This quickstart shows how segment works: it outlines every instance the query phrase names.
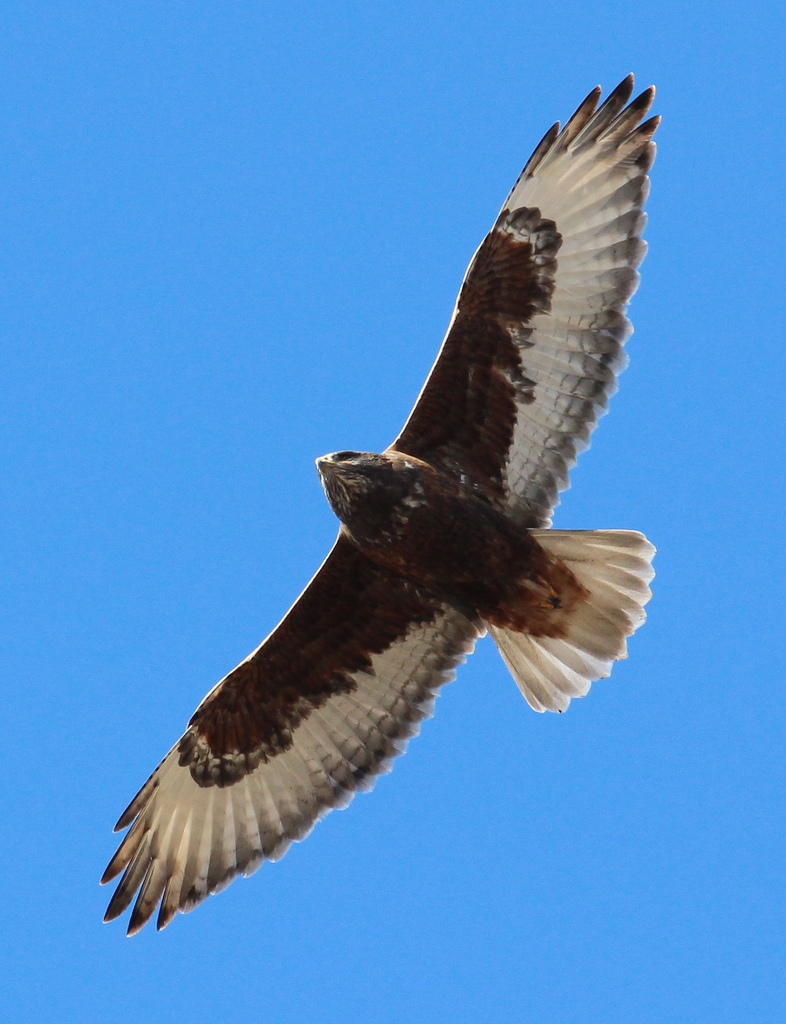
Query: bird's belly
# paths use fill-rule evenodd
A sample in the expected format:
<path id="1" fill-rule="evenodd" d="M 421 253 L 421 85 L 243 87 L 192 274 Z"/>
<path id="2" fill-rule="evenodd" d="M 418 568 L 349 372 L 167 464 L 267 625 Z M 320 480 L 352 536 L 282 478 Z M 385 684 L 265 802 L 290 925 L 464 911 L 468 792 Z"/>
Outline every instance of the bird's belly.
<path id="1" fill-rule="evenodd" d="M 476 607 L 495 605 L 526 569 L 535 545 L 525 530 L 511 525 L 499 515 L 458 504 L 446 509 L 425 508 L 412 515 L 400 531 L 381 545 L 366 549 L 366 554 L 378 564 L 436 593 Z"/>

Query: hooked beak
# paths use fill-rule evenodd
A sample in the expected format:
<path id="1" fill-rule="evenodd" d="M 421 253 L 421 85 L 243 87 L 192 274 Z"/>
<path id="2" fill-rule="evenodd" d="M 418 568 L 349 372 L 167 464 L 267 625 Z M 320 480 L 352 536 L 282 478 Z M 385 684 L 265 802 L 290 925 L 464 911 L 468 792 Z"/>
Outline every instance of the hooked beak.
<path id="1" fill-rule="evenodd" d="M 320 457 L 315 460 L 316 466 L 320 476 L 324 476 L 335 473 L 341 463 L 337 463 L 330 455 L 326 455 Z"/>
<path id="2" fill-rule="evenodd" d="M 338 459 L 334 453 L 319 457 L 315 461 L 320 476 L 329 473 L 335 473 L 340 470 L 340 467 L 351 465 L 348 459 Z"/>

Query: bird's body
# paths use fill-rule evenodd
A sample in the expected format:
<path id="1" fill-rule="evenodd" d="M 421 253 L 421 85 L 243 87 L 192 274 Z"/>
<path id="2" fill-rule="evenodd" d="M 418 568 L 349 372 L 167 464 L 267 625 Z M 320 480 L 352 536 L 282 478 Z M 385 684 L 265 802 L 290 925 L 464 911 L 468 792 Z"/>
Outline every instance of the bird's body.
<path id="1" fill-rule="evenodd" d="M 343 452 L 317 460 L 327 497 L 348 538 L 374 564 L 470 615 L 500 626 L 513 625 L 539 635 L 560 633 L 559 614 L 565 604 L 576 599 L 581 589 L 547 554 L 528 530 L 489 500 L 477 495 L 458 479 L 420 460 L 395 451 L 378 454 Z"/>
<path id="2" fill-rule="evenodd" d="M 435 593 L 448 588 L 460 603 L 477 608 L 489 600 L 483 587 L 496 591 L 499 579 L 510 572 L 512 564 L 522 563 L 532 545 L 527 534 L 498 509 L 469 490 L 462 482 L 418 459 L 395 452 L 379 455 L 361 454 L 354 465 L 319 460 L 328 501 L 343 525 L 346 535 L 372 562 Z M 336 495 L 339 476 L 365 482 L 343 490 L 350 495 L 350 508 Z M 461 587 L 478 588 L 460 598 Z"/>
<path id="3" fill-rule="evenodd" d="M 336 543 L 316 575 L 272 634 L 203 699 L 181 737 L 122 815 L 116 829 L 130 827 L 101 881 L 124 874 L 107 909 L 107 921 L 121 914 L 136 896 L 128 933 L 139 931 L 159 905 L 159 929 L 240 874 L 250 874 L 264 859 L 277 859 L 331 807 L 344 806 L 358 788 L 368 788 L 431 712 L 435 695 L 485 631 L 490 633 L 521 691 L 535 710 L 563 711 L 626 654 L 626 639 L 643 620 L 654 549 L 639 532 L 615 530 L 565 531 L 549 529 L 558 493 L 613 392 L 631 327 L 625 313 L 646 247 L 641 238 L 657 117 L 641 123 L 652 101 L 653 89 L 631 101 L 631 75 L 598 107 L 600 89 L 591 92 L 562 130 L 552 127 L 533 154 L 467 270 L 441 352 L 398 439 L 382 454 L 343 451 L 317 460 L 323 486 L 341 525 Z"/>

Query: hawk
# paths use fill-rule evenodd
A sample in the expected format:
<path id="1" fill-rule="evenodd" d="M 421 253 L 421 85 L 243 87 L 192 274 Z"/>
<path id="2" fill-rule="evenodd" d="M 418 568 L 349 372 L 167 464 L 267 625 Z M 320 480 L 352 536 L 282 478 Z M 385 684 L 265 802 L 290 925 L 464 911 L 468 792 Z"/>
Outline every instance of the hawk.
<path id="1" fill-rule="evenodd" d="M 435 696 L 484 633 L 489 632 L 525 698 L 535 711 L 563 711 L 626 654 L 626 638 L 643 622 L 654 549 L 638 531 L 567 531 L 550 529 L 551 515 L 579 451 L 584 448 L 625 364 L 623 346 L 632 329 L 625 313 L 646 247 L 641 237 L 658 117 L 645 120 L 655 91 L 648 89 L 630 103 L 634 77 L 628 76 L 599 107 L 600 88 L 593 90 L 562 129 L 556 123 L 539 143 L 466 271 L 442 348 L 401 434 L 382 454 L 339 450 L 316 461 L 327 499 L 341 523 L 335 544 L 311 582 L 269 637 L 204 698 L 181 736 L 124 812 L 115 830 L 129 829 L 101 881 L 122 875 L 104 920 L 118 917 L 136 897 L 127 932 L 136 933 L 158 908 L 159 930 L 240 874 L 249 875 L 264 861 L 280 859 L 292 841 L 304 839 L 320 816 L 372 785 L 431 712 Z"/>

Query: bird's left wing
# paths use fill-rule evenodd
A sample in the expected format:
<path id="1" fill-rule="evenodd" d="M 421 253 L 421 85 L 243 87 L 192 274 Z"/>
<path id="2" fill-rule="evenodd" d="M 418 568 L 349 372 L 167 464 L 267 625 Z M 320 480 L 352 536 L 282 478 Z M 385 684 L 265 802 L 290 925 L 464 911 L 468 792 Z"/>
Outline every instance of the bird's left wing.
<path id="1" fill-rule="evenodd" d="M 327 560 L 285 618 L 261 646 L 211 691 L 194 714 L 185 733 L 137 794 L 115 828 L 131 827 L 103 876 L 103 883 L 124 872 L 107 910 L 105 921 L 121 915 L 138 893 L 128 929 L 131 935 L 146 923 L 159 903 L 158 928 L 166 926 L 178 910 L 186 912 L 239 874 L 249 875 L 266 859 L 278 859 L 293 840 L 302 840 L 322 814 L 334 806 L 345 806 L 358 788 L 368 788 L 429 713 L 436 692 L 470 651 L 482 628 L 462 614 L 377 569 L 341 534 Z"/>
<path id="2" fill-rule="evenodd" d="M 469 265 L 442 349 L 403 431 L 392 447 L 448 471 L 529 526 L 546 525 L 579 451 L 584 448 L 615 387 L 616 375 L 625 364 L 623 345 L 632 329 L 625 308 L 638 283 L 636 268 L 647 249 L 641 237 L 645 219 L 642 208 L 648 193 L 648 170 L 654 157 L 653 137 L 659 118 L 643 121 L 655 93 L 650 88 L 629 104 L 634 78 L 629 75 L 599 107 L 600 88 L 592 91 L 560 132 L 558 123 L 548 132 L 528 162 L 493 227 Z"/>

